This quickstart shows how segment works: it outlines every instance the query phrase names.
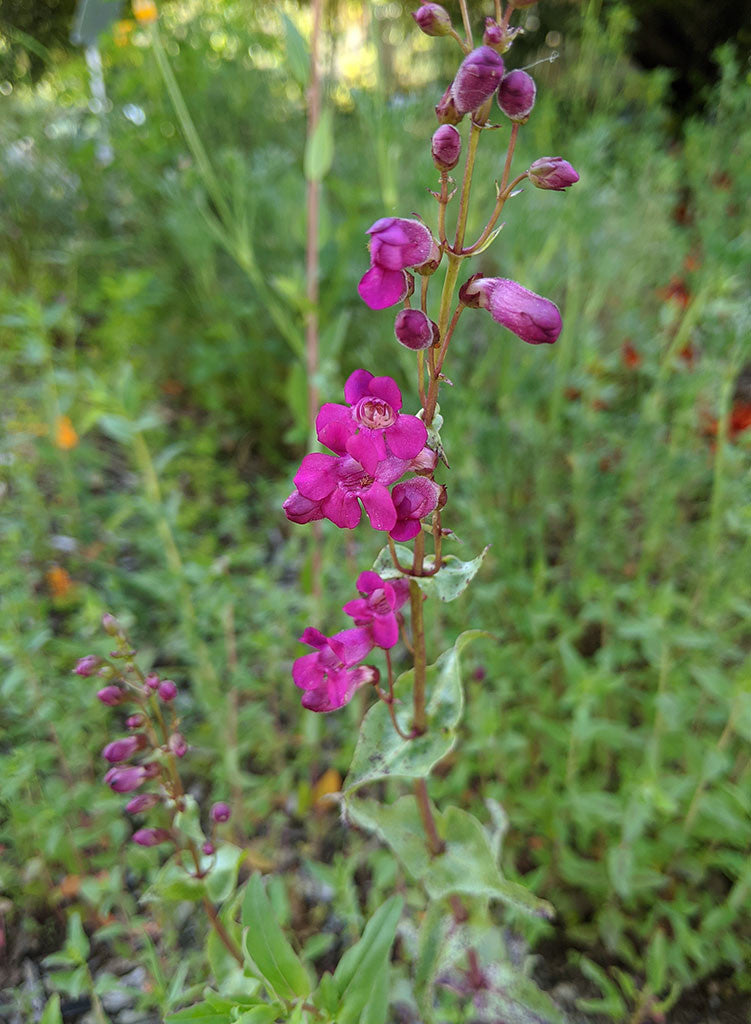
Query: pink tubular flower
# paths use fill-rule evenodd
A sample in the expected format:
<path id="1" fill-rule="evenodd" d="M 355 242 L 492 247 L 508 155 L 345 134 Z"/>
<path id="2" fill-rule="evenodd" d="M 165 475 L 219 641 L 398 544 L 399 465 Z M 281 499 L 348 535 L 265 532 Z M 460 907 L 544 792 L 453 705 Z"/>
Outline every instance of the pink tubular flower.
<path id="1" fill-rule="evenodd" d="M 475 49 L 465 57 L 458 70 L 452 86 L 452 94 L 457 111 L 463 114 L 475 110 L 497 90 L 504 72 L 504 62 L 498 53 L 489 46 L 482 46 Z"/>
<path id="2" fill-rule="evenodd" d="M 559 309 L 553 302 L 529 290 L 509 279 L 479 277 L 469 281 L 459 293 L 468 299 L 468 304 L 475 304 L 490 311 L 496 321 L 506 327 L 527 343 L 534 344 L 552 344 L 557 340 L 563 326 Z"/>
<path id="3" fill-rule="evenodd" d="M 365 303 L 372 309 L 382 309 L 395 304 L 405 298 L 409 290 L 409 283 L 405 268 L 420 266 L 430 259 L 439 257 L 438 248 L 429 230 L 420 221 L 401 218 L 384 218 L 377 221 L 368 229 L 371 266 L 358 284 L 358 292 Z"/>
<path id="4" fill-rule="evenodd" d="M 427 477 L 416 477 L 395 486 L 392 492 L 392 498 L 398 519 L 389 534 L 395 541 L 406 541 L 412 539 L 420 532 L 422 519 L 435 510 L 441 496 L 442 487 Z"/>
<path id="5" fill-rule="evenodd" d="M 349 407 L 333 403 L 324 403 L 316 419 L 318 439 L 338 455 L 350 454 L 373 476 L 377 473 L 379 465 L 390 454 L 406 461 L 415 457 L 425 444 L 427 437 L 425 425 L 415 416 L 400 413 L 402 402 L 401 392 L 391 377 L 375 377 L 367 371 L 360 369 L 352 373 L 345 384 L 344 393 Z"/>
<path id="6" fill-rule="evenodd" d="M 529 180 L 539 189 L 562 191 L 568 188 L 579 180 L 579 175 L 570 163 L 560 157 L 543 157 L 533 162 L 528 169 Z"/>
<path id="7" fill-rule="evenodd" d="M 171 837 L 167 830 L 158 828 L 144 828 L 136 831 L 131 838 L 137 844 L 146 847 L 151 847 L 166 842 L 170 841 Z"/>
<path id="8" fill-rule="evenodd" d="M 316 649 L 311 653 L 300 657 L 293 663 L 292 674 L 296 686 L 305 691 L 302 700 L 303 707 L 318 712 L 329 712 L 345 706 L 359 687 L 373 681 L 376 671 L 369 667 L 356 664 L 372 650 L 373 642 L 367 630 L 360 628 L 347 630 L 328 638 L 316 629 L 309 627 L 303 633 L 300 640 Z"/>
<path id="9" fill-rule="evenodd" d="M 399 636 L 399 628 L 395 612 L 407 601 L 409 594 L 409 582 L 403 578 L 390 582 L 382 580 L 375 572 L 367 571 L 360 574 L 356 586 L 362 597 L 351 601 L 344 605 L 343 609 L 346 614 L 353 618 L 357 626 L 369 626 L 375 645 L 384 649 L 390 649 L 397 643 Z"/>
<path id="10" fill-rule="evenodd" d="M 145 767 L 141 766 L 130 766 L 128 767 L 115 767 L 108 770 L 104 777 L 104 781 L 108 784 L 113 791 L 119 793 L 125 793 L 130 792 L 138 788 L 146 779 L 150 777 Z"/>
<path id="11" fill-rule="evenodd" d="M 102 663 L 102 659 L 95 655 L 87 655 L 78 660 L 72 672 L 82 677 L 89 677 L 94 674 Z"/>
<path id="12" fill-rule="evenodd" d="M 305 456 L 294 479 L 297 490 L 284 503 L 285 512 L 290 519 L 289 506 L 298 504 L 300 497 L 319 504 L 322 515 L 340 528 L 353 529 L 359 524 L 361 517 L 360 501 L 364 507 L 373 529 L 387 531 L 393 527 L 397 517 L 387 488 L 403 475 L 408 465 L 408 460 L 389 455 L 375 464 L 370 472 L 358 461 L 350 455 L 333 456 L 319 453 L 312 453 Z"/>
<path id="13" fill-rule="evenodd" d="M 144 734 L 135 734 L 114 741 L 108 744 L 102 751 L 102 756 L 111 763 L 115 763 L 125 761 L 129 759 L 136 753 L 146 747 L 147 739 Z"/>

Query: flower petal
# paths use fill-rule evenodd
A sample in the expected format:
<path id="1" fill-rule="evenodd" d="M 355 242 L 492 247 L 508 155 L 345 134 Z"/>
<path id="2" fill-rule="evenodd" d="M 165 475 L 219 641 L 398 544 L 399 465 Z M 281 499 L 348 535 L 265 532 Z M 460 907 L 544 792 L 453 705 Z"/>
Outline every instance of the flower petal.
<path id="1" fill-rule="evenodd" d="M 329 638 L 328 643 L 335 655 L 348 667 L 356 664 L 369 654 L 373 647 L 373 642 L 370 630 L 362 626 L 342 631 Z"/>
<path id="2" fill-rule="evenodd" d="M 303 458 L 300 468 L 294 478 L 294 482 L 299 492 L 306 497 L 314 501 L 318 501 L 328 496 L 337 484 L 336 468 L 338 461 L 337 457 L 320 453 L 310 453 Z"/>
<path id="3" fill-rule="evenodd" d="M 375 645 L 384 649 L 390 649 L 399 641 L 399 630 L 395 615 L 375 616 L 372 625 L 372 632 Z"/>
<path id="4" fill-rule="evenodd" d="M 422 420 L 415 416 L 401 414 L 394 424 L 385 430 L 385 435 L 390 449 L 394 456 L 405 459 L 411 459 L 417 456 L 425 445 L 427 440 L 427 430 Z"/>
<path id="5" fill-rule="evenodd" d="M 321 407 L 316 418 L 316 430 L 319 441 L 338 455 L 343 455 L 346 450 L 346 441 L 356 428 L 348 407 L 340 404 L 332 403 L 325 403 Z"/>
<path id="6" fill-rule="evenodd" d="M 392 306 L 399 302 L 406 296 L 408 289 L 407 277 L 403 270 L 392 270 L 384 269 L 378 266 L 373 266 L 362 278 L 358 286 L 358 292 L 363 301 L 372 309 L 377 310 Z"/>
<path id="7" fill-rule="evenodd" d="M 369 386 L 369 394 L 375 397 L 380 398 L 386 402 L 398 413 L 402 406 L 402 395 L 396 383 L 391 377 L 385 376 L 373 377 Z"/>
<path id="8" fill-rule="evenodd" d="M 387 456 L 387 452 L 382 433 L 365 429 L 361 429 L 358 434 L 350 437 L 347 442 L 347 452 L 362 466 L 369 476 L 375 475 L 379 465 Z"/>
<path id="9" fill-rule="evenodd" d="M 346 529 L 353 529 L 359 524 L 361 517 L 361 511 L 357 499 L 344 491 L 340 487 L 336 487 L 334 491 L 323 501 L 322 508 L 324 515 L 339 528 Z"/>
<path id="10" fill-rule="evenodd" d="M 370 520 L 371 525 L 375 530 L 390 531 L 396 523 L 396 512 L 387 487 L 375 480 L 371 487 L 361 493 L 360 497 Z"/>
<path id="11" fill-rule="evenodd" d="M 356 582 L 356 588 L 360 594 L 367 595 L 373 593 L 375 590 L 383 588 L 384 584 L 380 576 L 371 570 L 361 572 Z"/>
<path id="12" fill-rule="evenodd" d="M 373 374 L 363 369 L 357 369 L 348 378 L 344 387 L 344 394 L 346 402 L 350 405 L 354 405 L 361 399 L 369 394 L 369 388 L 370 384 L 373 379 Z"/>

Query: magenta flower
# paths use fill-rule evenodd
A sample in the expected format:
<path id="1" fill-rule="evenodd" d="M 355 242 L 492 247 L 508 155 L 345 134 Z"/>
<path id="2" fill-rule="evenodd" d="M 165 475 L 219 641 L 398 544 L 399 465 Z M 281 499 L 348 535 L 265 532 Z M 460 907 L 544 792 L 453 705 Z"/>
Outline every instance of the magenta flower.
<path id="1" fill-rule="evenodd" d="M 349 454 L 361 464 L 369 474 L 376 475 L 380 465 L 390 454 L 400 459 L 408 460 L 416 456 L 425 444 L 427 437 L 425 425 L 415 416 L 400 413 L 402 402 L 401 392 L 391 377 L 375 377 L 367 371 L 360 369 L 352 373 L 345 384 L 344 393 L 349 407 L 333 403 L 324 403 L 316 419 L 318 439 L 338 455 Z"/>
<path id="2" fill-rule="evenodd" d="M 504 72 L 504 62 L 498 53 L 489 46 L 482 46 L 475 49 L 465 57 L 458 70 L 452 86 L 452 94 L 457 111 L 463 114 L 475 110 L 497 90 Z"/>
<path id="3" fill-rule="evenodd" d="M 579 175 L 570 163 L 560 157 L 543 157 L 533 162 L 528 169 L 528 176 L 531 182 L 540 189 L 562 191 L 579 181 Z"/>
<path id="4" fill-rule="evenodd" d="M 78 660 L 72 672 L 82 677 L 89 677 L 94 674 L 103 662 L 101 658 L 95 655 L 87 655 Z"/>
<path id="5" fill-rule="evenodd" d="M 102 756 L 111 763 L 115 763 L 125 761 L 129 759 L 136 753 L 146 747 L 147 743 L 147 737 L 143 734 L 135 734 L 114 741 L 108 744 L 102 751 Z"/>
<path id="6" fill-rule="evenodd" d="M 321 501 L 314 501 L 305 497 L 296 490 L 285 500 L 282 507 L 288 520 L 300 524 L 305 524 L 325 518 Z"/>
<path id="7" fill-rule="evenodd" d="M 418 309 L 402 309 L 397 315 L 394 328 L 396 338 L 403 345 L 413 351 L 428 348 L 439 340 L 439 334 L 437 325 L 427 317 L 425 313 Z"/>
<path id="8" fill-rule="evenodd" d="M 231 816 L 231 808 L 226 802 L 218 802 L 213 804 L 210 813 L 211 819 L 216 823 L 223 823 L 228 821 Z"/>
<path id="9" fill-rule="evenodd" d="M 103 703 L 109 706 L 116 706 L 122 703 L 126 700 L 126 693 L 117 686 L 111 685 L 101 688 L 97 693 L 97 698 Z"/>
<path id="10" fill-rule="evenodd" d="M 359 524 L 361 517 L 360 501 L 364 507 L 373 529 L 389 532 L 397 519 L 388 487 L 404 474 L 408 464 L 406 460 L 388 456 L 370 473 L 355 459 L 349 455 L 337 456 L 312 453 L 305 456 L 294 480 L 299 494 L 312 501 L 319 502 L 323 515 L 340 528 L 353 529 Z M 294 494 L 285 503 L 285 507 L 295 498 Z"/>
<path id="11" fill-rule="evenodd" d="M 357 689 L 375 679 L 375 670 L 370 667 L 356 664 L 372 650 L 373 643 L 368 630 L 360 628 L 347 630 L 328 638 L 316 629 L 309 627 L 303 633 L 300 640 L 314 648 L 314 652 L 300 657 L 293 663 L 292 674 L 296 686 L 305 691 L 302 700 L 303 707 L 318 712 L 327 712 L 335 710 L 347 704 Z"/>
<path id="12" fill-rule="evenodd" d="M 155 794 L 141 794 L 132 798 L 126 805 L 125 810 L 130 814 L 141 813 L 151 808 L 159 803 L 159 797 Z"/>
<path id="13" fill-rule="evenodd" d="M 468 281 L 459 293 L 467 302 L 489 310 L 493 318 L 529 344 L 552 344 L 557 340 L 563 326 L 559 309 L 553 302 L 529 290 L 510 279 L 477 277 Z"/>
<path id="14" fill-rule="evenodd" d="M 172 701 L 177 695 L 178 690 L 174 681 L 169 679 L 161 680 L 158 684 L 157 690 L 159 698 L 166 702 Z"/>
<path id="15" fill-rule="evenodd" d="M 390 582 L 382 580 L 375 572 L 367 571 L 360 574 L 357 581 L 357 589 L 363 596 L 344 605 L 343 609 L 346 614 L 353 618 L 357 626 L 370 627 L 372 637 L 375 645 L 384 649 L 391 649 L 399 640 L 399 630 L 396 612 L 409 598 L 409 582 L 405 579 L 400 579 Z"/>
<path id="16" fill-rule="evenodd" d="M 368 229 L 371 266 L 359 283 L 358 292 L 365 303 L 372 309 L 381 309 L 395 304 L 405 298 L 409 290 L 409 282 L 404 269 L 421 265 L 431 259 L 439 259 L 439 250 L 430 232 L 420 221 L 400 218 L 384 218 L 377 221 Z"/>
<path id="17" fill-rule="evenodd" d="M 392 498 L 398 518 L 389 535 L 397 541 L 406 541 L 412 539 L 420 532 L 422 519 L 435 510 L 441 497 L 442 488 L 432 480 L 426 477 L 416 477 L 395 486 L 392 492 Z"/>

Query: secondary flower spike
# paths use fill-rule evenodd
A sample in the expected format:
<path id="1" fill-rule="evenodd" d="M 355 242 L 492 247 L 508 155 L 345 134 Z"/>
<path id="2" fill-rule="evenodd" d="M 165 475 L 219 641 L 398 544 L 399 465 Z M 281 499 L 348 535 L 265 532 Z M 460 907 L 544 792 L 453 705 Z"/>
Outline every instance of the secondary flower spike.
<path id="1" fill-rule="evenodd" d="M 347 704 L 358 688 L 376 679 L 376 671 L 370 667 L 357 664 L 372 650 L 373 644 L 366 630 L 359 628 L 347 630 L 328 638 L 316 629 L 309 627 L 302 634 L 300 641 L 314 648 L 313 653 L 301 656 L 293 663 L 292 674 L 295 685 L 305 691 L 302 700 L 303 707 L 318 712 L 327 712 L 335 710 Z"/>
<path id="2" fill-rule="evenodd" d="M 536 187 L 547 190 L 562 191 L 579 181 L 579 175 L 570 163 L 560 157 L 543 157 L 533 162 L 528 170 L 528 176 L 530 180 Z"/>
<path id="3" fill-rule="evenodd" d="M 504 72 L 504 62 L 498 53 L 489 46 L 480 46 L 465 57 L 457 72 L 452 88 L 452 94 L 457 111 L 463 114 L 475 110 L 497 90 Z"/>
<path id="4" fill-rule="evenodd" d="M 523 340 L 531 344 L 552 344 L 557 340 L 563 326 L 559 309 L 553 302 L 525 288 L 513 280 L 498 278 L 476 278 L 465 285 L 460 294 L 469 304 L 488 309 L 495 320 L 510 330 Z"/>
<path id="5" fill-rule="evenodd" d="M 405 579 L 400 579 L 390 582 L 383 580 L 374 571 L 367 571 L 360 574 L 356 586 L 362 597 L 351 601 L 343 606 L 343 611 L 352 618 L 358 626 L 369 627 L 375 645 L 384 649 L 391 649 L 399 640 L 399 628 L 395 612 L 409 599 L 409 582 Z"/>
<path id="6" fill-rule="evenodd" d="M 389 454 L 408 461 L 418 455 L 427 440 L 427 431 L 422 421 L 415 416 L 400 413 L 402 397 L 396 382 L 390 377 L 376 377 L 362 368 L 352 373 L 345 384 L 344 393 L 349 407 L 334 403 L 324 403 L 316 419 L 317 435 L 320 441 L 338 455 L 348 454 L 358 461 L 370 475 L 376 476 L 380 465 Z"/>

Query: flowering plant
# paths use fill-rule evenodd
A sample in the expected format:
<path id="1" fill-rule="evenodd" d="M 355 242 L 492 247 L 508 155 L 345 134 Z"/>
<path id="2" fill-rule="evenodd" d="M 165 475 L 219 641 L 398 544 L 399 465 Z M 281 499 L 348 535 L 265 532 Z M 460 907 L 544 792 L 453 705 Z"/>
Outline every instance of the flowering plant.
<path id="1" fill-rule="evenodd" d="M 486 309 L 497 323 L 530 345 L 555 343 L 563 326 L 557 305 L 514 280 L 469 272 L 469 263 L 497 238 L 501 213 L 523 183 L 560 192 L 578 181 L 577 171 L 561 157 L 542 157 L 511 177 L 518 132 L 533 113 L 537 87 L 525 69 L 507 70 L 505 58 L 519 30 L 510 24 L 514 10 L 531 0 L 513 0 L 486 20 L 482 44 L 474 46 L 466 0 L 462 0 L 463 35 L 440 5 L 426 1 L 413 15 L 423 33 L 457 42 L 463 53 L 455 76 L 435 107 L 439 125 L 429 145 L 438 176 L 436 225 L 432 228 L 415 217 L 382 217 L 367 229 L 369 261 L 357 288 L 364 303 L 376 313 L 401 303 L 393 328 L 397 342 L 416 353 L 416 398 L 406 396 L 393 378 L 361 367 L 344 382 L 343 403 L 325 402 L 314 417 L 317 439 L 326 450 L 305 454 L 283 507 L 288 520 L 301 526 L 326 519 L 342 530 L 354 530 L 364 521 L 386 541 L 372 567 L 361 571 L 343 611 L 354 625 L 329 635 L 309 625 L 299 639 L 310 649 L 295 660 L 291 673 L 307 711 L 335 713 L 367 687 L 375 699 L 364 717 L 340 801 L 344 821 L 374 833 L 389 846 L 428 900 L 418 939 L 413 1003 L 420 1020 L 435 1020 L 441 1000 L 452 992 L 477 1020 L 562 1021 L 556 1006 L 503 960 L 487 909 L 494 900 L 534 917 L 551 917 L 552 907 L 502 875 L 498 862 L 504 823 L 503 810 L 493 805 L 489 828 L 462 808 L 434 806 L 426 784 L 435 766 L 455 747 L 464 707 L 460 654 L 483 631 L 466 629 L 448 649 L 429 660 L 425 623 L 425 603 L 458 599 L 481 568 L 485 552 L 466 562 L 445 550 L 453 533 L 446 525 L 447 491 L 440 477 L 447 466 L 439 401 L 446 362 L 460 319 L 467 309 Z M 138 709 L 128 719 L 129 734 L 107 744 L 102 754 L 110 766 L 104 781 L 118 794 L 139 791 L 127 804 L 128 813 L 160 816 L 134 833 L 133 840 L 144 847 L 170 842 L 189 863 L 190 880 L 232 965 L 224 980 L 232 997 L 210 996 L 200 1007 L 176 1013 L 168 1021 L 215 1020 L 384 1023 L 388 1019 L 390 952 L 402 916 L 403 900 L 395 894 L 370 918 L 358 943 L 344 954 L 335 970 L 315 983 L 276 921 L 259 874 L 253 875 L 239 898 L 234 893 L 241 854 L 225 842 L 216 851 L 215 827 L 229 818 L 229 806 L 215 803 L 206 834 L 199 810 L 180 784 L 177 762 L 189 751 L 174 711 L 175 684 L 139 671 L 128 641 L 115 622 L 107 622 L 124 669 L 89 655 L 75 671 L 104 678 L 98 698 L 112 707 L 134 699 Z M 509 128 L 502 174 L 487 222 L 477 238 L 468 244 L 466 234 L 476 154 L 482 137 L 493 143 Z M 405 779 L 413 789 L 387 804 L 368 794 L 368 784 Z M 449 177 L 465 152 L 461 183 Z M 408 653 L 412 665 L 398 676 L 394 667 Z M 451 239 L 447 219 L 456 199 L 456 217 Z M 243 929 L 239 930 L 235 912 L 240 904 Z"/>

